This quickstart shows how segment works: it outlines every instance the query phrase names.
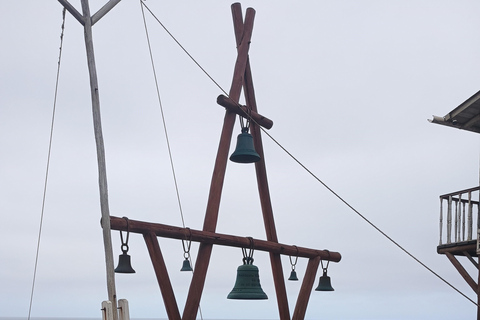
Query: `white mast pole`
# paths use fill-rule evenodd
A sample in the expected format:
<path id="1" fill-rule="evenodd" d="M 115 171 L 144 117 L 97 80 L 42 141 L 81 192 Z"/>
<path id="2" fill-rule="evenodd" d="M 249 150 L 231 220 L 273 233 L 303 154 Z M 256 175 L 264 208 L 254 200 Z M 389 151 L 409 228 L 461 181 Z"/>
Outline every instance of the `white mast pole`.
<path id="1" fill-rule="evenodd" d="M 84 20 L 84 30 L 86 51 L 90 80 L 94 129 L 97 152 L 97 158 L 99 174 L 99 182 L 100 200 L 103 232 L 105 255 L 106 264 L 107 284 L 108 297 L 112 304 L 114 320 L 118 319 L 115 283 L 113 252 L 111 236 L 109 207 L 108 202 L 108 194 L 104 145 L 101 122 L 100 107 L 97 76 L 94 55 L 92 31 L 92 23 L 88 0 L 81 0 Z"/>
<path id="2" fill-rule="evenodd" d="M 84 27 L 84 31 L 87 61 L 89 71 L 91 92 L 93 117 L 99 175 L 99 183 L 100 199 L 104 245 L 106 265 L 107 282 L 108 300 L 112 303 L 113 315 L 113 320 L 118 320 L 115 280 L 113 252 L 111 236 L 110 218 L 108 200 L 108 193 L 106 173 L 105 154 L 104 145 L 101 122 L 100 107 L 97 76 L 95 62 L 93 46 L 92 27 L 93 24 L 89 6 L 88 0 L 81 0 L 83 16 L 66 0 L 58 0 Z M 96 16 L 95 22 L 105 15 L 111 9 L 121 0 L 111 0 L 93 16 Z"/>

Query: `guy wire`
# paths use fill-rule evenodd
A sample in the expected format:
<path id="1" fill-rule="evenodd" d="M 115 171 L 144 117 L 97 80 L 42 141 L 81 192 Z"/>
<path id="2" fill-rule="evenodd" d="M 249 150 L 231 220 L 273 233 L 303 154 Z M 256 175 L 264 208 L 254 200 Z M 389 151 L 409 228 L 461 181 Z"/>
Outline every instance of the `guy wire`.
<path id="1" fill-rule="evenodd" d="M 39 254 L 41 238 L 46 196 L 51 152 L 52 146 L 53 134 L 55 118 L 55 114 L 57 97 L 59 78 L 63 43 L 65 20 L 66 14 L 66 10 L 67 9 L 63 8 L 62 15 L 62 20 L 60 40 L 59 54 L 57 70 L 54 97 L 50 132 L 45 175 L 40 219 L 38 236 L 37 241 L 36 255 L 35 259 L 33 276 L 31 292 L 30 297 L 29 308 L 27 320 L 30 320 L 33 301 L 34 291 L 36 279 L 37 270 Z"/>

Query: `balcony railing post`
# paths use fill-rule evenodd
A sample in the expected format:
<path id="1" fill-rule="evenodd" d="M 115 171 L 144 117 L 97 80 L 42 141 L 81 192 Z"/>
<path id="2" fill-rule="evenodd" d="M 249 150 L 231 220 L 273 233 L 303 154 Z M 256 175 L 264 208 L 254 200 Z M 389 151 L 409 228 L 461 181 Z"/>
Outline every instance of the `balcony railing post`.
<path id="1" fill-rule="evenodd" d="M 444 198 L 440 197 L 440 217 L 439 228 L 440 234 L 439 245 L 442 245 L 442 241 L 443 223 L 443 199 Z"/>
<path id="2" fill-rule="evenodd" d="M 472 240 L 472 229 L 473 225 L 472 216 L 472 207 L 471 196 L 471 192 L 472 191 L 468 192 L 468 234 L 467 239 L 468 241 Z"/>
<path id="3" fill-rule="evenodd" d="M 460 219 L 462 210 L 461 203 L 458 199 L 455 199 L 455 242 L 460 242 L 460 233 L 461 223 Z"/>
<path id="4" fill-rule="evenodd" d="M 477 255 L 480 255 L 480 188 L 479 191 L 479 201 L 476 206 L 477 208 L 477 242 L 476 251 Z M 479 296 L 480 298 L 480 295 Z"/>
<path id="5" fill-rule="evenodd" d="M 458 238 L 457 242 L 460 242 L 464 240 L 463 238 L 462 240 L 462 234 L 461 232 L 463 227 L 462 214 L 462 193 L 460 193 L 458 197 L 458 201 L 457 205 L 458 209 L 458 229 L 457 231 L 458 235 L 457 239 Z"/>
<path id="6" fill-rule="evenodd" d="M 449 196 L 448 198 L 447 217 L 447 243 L 450 244 L 451 242 L 451 237 L 452 219 L 452 196 Z"/>

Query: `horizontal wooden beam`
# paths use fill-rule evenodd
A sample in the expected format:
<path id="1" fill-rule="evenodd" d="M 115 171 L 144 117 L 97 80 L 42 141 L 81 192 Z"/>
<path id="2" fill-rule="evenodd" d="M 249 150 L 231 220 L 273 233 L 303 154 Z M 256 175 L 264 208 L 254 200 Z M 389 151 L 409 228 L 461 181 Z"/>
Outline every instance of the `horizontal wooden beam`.
<path id="1" fill-rule="evenodd" d="M 178 227 L 156 223 L 152 223 L 128 219 L 129 232 L 134 233 L 147 234 L 152 232 L 160 237 L 177 239 L 190 240 L 196 242 L 226 246 L 244 248 L 251 248 L 250 237 L 241 237 L 211 232 Z M 293 245 L 287 245 L 275 242 L 257 239 L 253 239 L 253 249 L 263 251 L 285 255 L 309 258 L 319 257 L 325 261 L 339 262 L 341 259 L 341 253 L 325 250 L 318 250 L 301 247 Z M 111 216 L 111 230 L 127 231 L 127 219 Z"/>
<path id="2" fill-rule="evenodd" d="M 449 200 L 448 199 L 449 196 L 455 196 L 457 195 L 475 191 L 480 190 L 480 186 L 476 186 L 478 187 L 473 187 L 471 188 L 458 191 L 446 194 L 440 195 L 440 198 Z"/>
<path id="3" fill-rule="evenodd" d="M 246 118 L 247 112 L 248 112 L 247 107 L 234 102 L 233 100 L 228 97 L 224 95 L 219 95 L 217 98 L 217 103 L 222 106 L 226 108 L 226 109 L 239 115 Z M 273 121 L 263 116 L 252 110 L 250 113 L 251 118 L 258 124 L 263 127 L 267 129 L 271 129 L 273 125 Z"/>
<path id="4" fill-rule="evenodd" d="M 437 253 L 439 254 L 443 254 L 450 253 L 454 255 L 460 255 L 460 256 L 464 255 L 464 252 L 468 252 L 471 256 L 478 256 L 476 253 L 476 249 L 477 245 L 476 240 L 472 240 L 470 241 L 447 244 L 437 246 Z"/>

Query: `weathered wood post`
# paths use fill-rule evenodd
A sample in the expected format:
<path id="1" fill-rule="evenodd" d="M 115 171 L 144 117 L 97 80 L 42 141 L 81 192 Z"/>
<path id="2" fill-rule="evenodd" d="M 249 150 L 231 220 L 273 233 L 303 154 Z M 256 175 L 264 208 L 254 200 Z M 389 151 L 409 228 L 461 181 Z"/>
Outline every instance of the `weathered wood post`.
<path id="1" fill-rule="evenodd" d="M 106 265 L 106 271 L 108 298 L 112 305 L 114 320 L 118 320 L 115 280 L 113 251 L 111 237 L 110 220 L 106 171 L 105 153 L 102 129 L 101 120 L 99 94 L 93 44 L 92 25 L 102 17 L 116 5 L 121 0 L 111 0 L 105 5 L 92 17 L 90 11 L 88 0 L 81 0 L 83 16 L 66 0 L 58 0 L 84 27 L 84 32 L 87 60 L 89 70 L 93 117 L 96 146 L 99 177 L 99 182 L 100 200 L 104 246 Z"/>

